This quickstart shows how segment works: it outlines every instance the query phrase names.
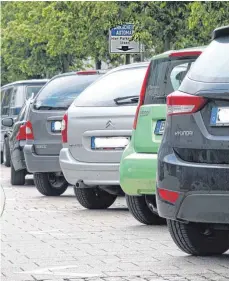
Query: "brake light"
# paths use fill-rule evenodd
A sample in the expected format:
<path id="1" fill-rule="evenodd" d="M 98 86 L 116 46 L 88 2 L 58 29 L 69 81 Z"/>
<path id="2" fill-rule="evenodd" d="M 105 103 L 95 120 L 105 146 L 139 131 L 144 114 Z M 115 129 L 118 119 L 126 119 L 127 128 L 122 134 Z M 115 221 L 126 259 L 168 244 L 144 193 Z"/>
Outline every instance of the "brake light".
<path id="1" fill-rule="evenodd" d="M 162 199 L 173 204 L 178 200 L 180 194 L 179 193 L 179 192 L 167 190 L 165 189 L 158 188 L 158 193 L 161 198 Z"/>
<path id="2" fill-rule="evenodd" d="M 68 117 L 67 113 L 66 113 L 63 118 L 61 127 L 62 141 L 63 143 L 67 143 L 67 135 L 68 121 Z"/>
<path id="3" fill-rule="evenodd" d="M 32 123 L 29 121 L 27 121 L 26 124 L 26 140 L 34 140 L 34 137 L 32 127 Z"/>
<path id="4" fill-rule="evenodd" d="M 194 113 L 198 111 L 205 105 L 207 101 L 205 98 L 188 94 L 182 92 L 176 91 L 167 96 L 167 115 L 172 115 L 187 114 Z"/>
<path id="5" fill-rule="evenodd" d="M 18 141 L 22 140 L 26 140 L 26 125 L 24 124 L 25 125 L 21 125 L 19 128 L 19 130 L 16 136 L 16 138 Z"/>
<path id="6" fill-rule="evenodd" d="M 169 57 L 185 57 L 198 56 L 202 54 L 202 51 L 176 51 L 178 52 L 174 52 L 169 55 Z"/>
<path id="7" fill-rule="evenodd" d="M 148 78 L 150 70 L 150 65 L 152 64 L 150 64 L 147 69 L 143 82 L 140 94 L 138 105 L 136 110 L 134 122 L 133 127 L 133 129 L 136 129 L 138 116 L 139 114 L 140 107 L 142 106 L 144 102 L 145 96 L 147 85 Z"/>
<path id="8" fill-rule="evenodd" d="M 94 75 L 98 73 L 98 71 L 94 70 L 90 70 L 86 71 L 78 71 L 77 74 L 80 75 Z"/>

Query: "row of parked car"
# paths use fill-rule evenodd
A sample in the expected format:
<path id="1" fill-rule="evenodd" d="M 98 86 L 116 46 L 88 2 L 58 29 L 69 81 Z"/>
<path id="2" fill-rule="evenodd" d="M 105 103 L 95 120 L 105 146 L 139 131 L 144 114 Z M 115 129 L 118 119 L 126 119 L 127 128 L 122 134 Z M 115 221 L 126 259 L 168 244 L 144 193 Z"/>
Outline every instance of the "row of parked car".
<path id="1" fill-rule="evenodd" d="M 2 88 L 2 111 L 6 112 L 2 121 L 3 160 L 6 165 L 11 163 L 11 185 L 24 185 L 26 173 L 33 173 L 36 187 L 42 195 L 57 196 L 63 194 L 69 185 L 73 185 L 76 198 L 83 207 L 90 209 L 105 209 L 112 205 L 118 196 L 125 194 L 128 207 L 133 216 L 143 224 L 153 225 L 167 222 L 170 233 L 177 246 L 189 254 L 198 255 L 222 254 L 229 249 L 229 130 L 229 26 L 216 29 L 213 33 L 213 39 L 208 47 L 193 48 L 167 52 L 153 57 L 151 61 L 122 66 L 105 73 L 101 71 L 83 71 L 58 75 L 47 81 L 33 81 L 35 87 L 40 87 L 40 83 L 46 83 L 39 92 L 34 89 L 27 98 L 20 96 L 17 100 L 26 100 L 17 118 L 11 112 L 10 106 L 13 102 L 13 93 L 17 83 L 8 85 Z M 30 82 L 21 82 L 27 90 Z M 7 96 L 7 91 L 11 87 L 11 97 Z M 3 106 L 7 99 L 9 106 Z"/>

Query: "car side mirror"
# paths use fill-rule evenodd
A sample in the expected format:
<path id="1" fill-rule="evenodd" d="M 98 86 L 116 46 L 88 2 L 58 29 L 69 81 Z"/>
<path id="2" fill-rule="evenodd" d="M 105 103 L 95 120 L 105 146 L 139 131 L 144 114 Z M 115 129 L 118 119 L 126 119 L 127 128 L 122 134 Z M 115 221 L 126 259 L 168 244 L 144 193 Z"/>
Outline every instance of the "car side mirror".
<path id="1" fill-rule="evenodd" d="M 2 121 L 2 125 L 6 127 L 12 127 L 14 123 L 14 122 L 13 118 L 4 118 Z"/>

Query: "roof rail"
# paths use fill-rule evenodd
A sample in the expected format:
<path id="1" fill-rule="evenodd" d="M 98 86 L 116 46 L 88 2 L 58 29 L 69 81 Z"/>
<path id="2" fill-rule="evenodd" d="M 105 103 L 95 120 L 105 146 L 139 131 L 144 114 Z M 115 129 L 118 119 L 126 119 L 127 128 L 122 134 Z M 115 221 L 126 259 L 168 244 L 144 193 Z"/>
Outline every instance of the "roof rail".
<path id="1" fill-rule="evenodd" d="M 227 26 L 223 26 L 215 29 L 212 34 L 212 40 L 216 39 L 220 37 L 229 36 L 229 25 Z"/>

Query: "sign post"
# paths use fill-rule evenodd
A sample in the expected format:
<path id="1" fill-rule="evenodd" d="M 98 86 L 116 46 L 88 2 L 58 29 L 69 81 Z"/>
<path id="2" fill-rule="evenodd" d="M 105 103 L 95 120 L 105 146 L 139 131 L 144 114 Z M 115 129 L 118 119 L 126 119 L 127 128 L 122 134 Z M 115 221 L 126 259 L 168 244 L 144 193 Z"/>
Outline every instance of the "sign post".
<path id="1" fill-rule="evenodd" d="M 128 64 L 130 63 L 130 54 L 134 54 L 139 53 L 141 52 L 140 43 L 140 42 L 133 41 L 132 39 L 134 32 L 134 25 L 132 24 L 124 24 L 110 29 L 109 36 L 109 43 L 110 53 L 119 54 L 125 54 L 126 58 L 125 63 Z"/>

